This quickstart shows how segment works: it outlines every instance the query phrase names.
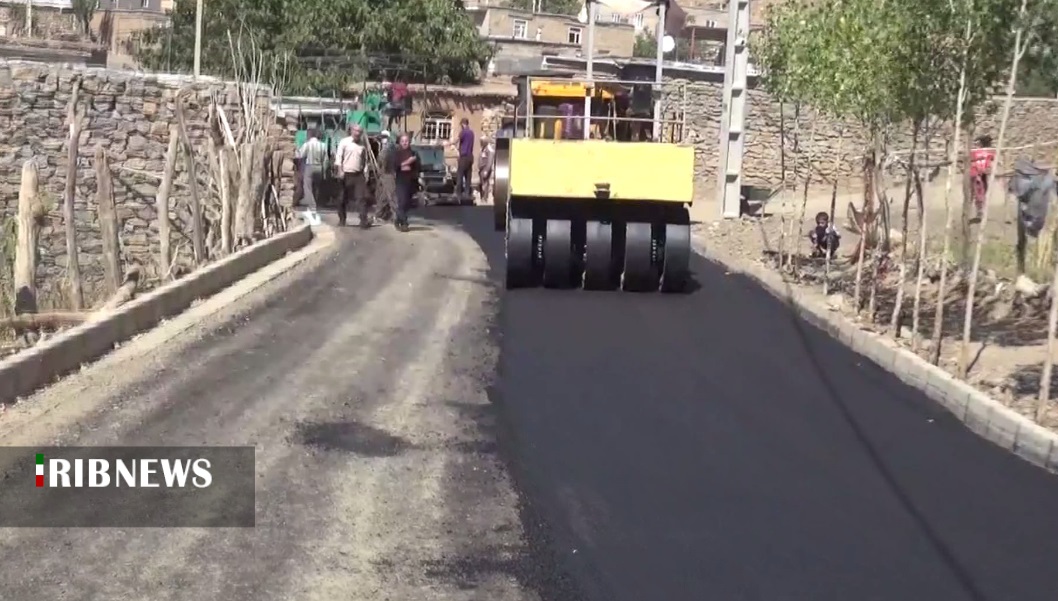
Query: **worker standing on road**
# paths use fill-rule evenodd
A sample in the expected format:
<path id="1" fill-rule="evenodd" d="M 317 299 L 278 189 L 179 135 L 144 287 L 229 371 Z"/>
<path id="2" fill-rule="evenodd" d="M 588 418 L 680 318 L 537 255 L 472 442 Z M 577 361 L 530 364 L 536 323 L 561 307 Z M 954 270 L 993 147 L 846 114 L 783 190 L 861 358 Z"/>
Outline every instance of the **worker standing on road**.
<path id="1" fill-rule="evenodd" d="M 396 228 L 403 233 L 409 231 L 408 222 L 408 212 L 418 183 L 420 160 L 417 154 L 411 147 L 410 135 L 402 134 L 399 140 L 399 146 L 392 155 L 392 169 L 395 174 L 396 194 L 397 199 L 395 223 Z"/>
<path id="2" fill-rule="evenodd" d="M 396 191 L 395 174 L 392 161 L 392 155 L 396 150 L 396 146 L 392 140 L 389 131 L 385 130 L 381 132 L 381 142 L 378 160 L 380 174 L 377 188 L 379 207 L 386 206 L 396 215 Z"/>
<path id="3" fill-rule="evenodd" d="M 350 127 L 350 136 L 342 139 L 337 148 L 336 164 L 342 183 L 342 191 L 338 214 L 340 227 L 346 225 L 347 206 L 350 202 L 358 203 L 359 207 L 360 228 L 367 228 L 371 226 L 368 214 L 368 192 L 366 174 L 366 151 L 363 138 L 362 129 L 359 125 L 355 124 Z"/>
<path id="4" fill-rule="evenodd" d="M 457 166 L 456 195 L 459 202 L 468 197 L 472 199 L 473 191 L 471 185 L 474 156 L 474 147 L 475 137 L 467 118 L 462 118 L 461 123 L 461 129 L 457 143 L 459 156 Z"/>
<path id="5" fill-rule="evenodd" d="M 303 215 L 306 221 L 312 225 L 317 225 L 321 222 L 317 209 L 317 203 L 322 185 L 325 165 L 328 155 L 327 147 L 319 138 L 318 131 L 314 128 L 307 132 L 307 139 L 296 152 L 295 157 L 301 162 L 302 176 L 303 200 L 307 208 Z"/>

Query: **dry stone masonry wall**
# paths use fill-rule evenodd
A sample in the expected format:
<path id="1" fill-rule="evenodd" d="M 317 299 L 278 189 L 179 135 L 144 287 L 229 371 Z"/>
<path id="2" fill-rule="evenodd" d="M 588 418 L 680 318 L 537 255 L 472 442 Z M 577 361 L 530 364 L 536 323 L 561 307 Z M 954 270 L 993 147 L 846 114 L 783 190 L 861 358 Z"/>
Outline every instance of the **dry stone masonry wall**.
<path id="1" fill-rule="evenodd" d="M 776 188 L 782 180 L 782 131 L 786 134 L 786 165 L 788 181 L 792 180 L 794 164 L 804 174 L 810 157 L 814 183 L 831 182 L 836 174 L 839 181 L 858 179 L 862 171 L 866 137 L 858 126 L 837 122 L 808 109 L 797 110 L 791 105 L 783 106 L 761 88 L 748 91 L 745 146 L 743 160 L 743 177 L 746 185 Z M 695 192 L 699 198 L 713 197 L 716 189 L 723 85 L 715 81 L 676 80 L 687 86 L 687 141 L 696 147 Z M 1041 164 L 1053 165 L 1058 154 L 1058 99 L 1016 98 L 1013 103 L 1004 146 L 1018 148 L 1010 158 L 1029 158 Z M 989 134 L 997 141 L 1003 98 L 997 98 L 978 113 L 976 135 Z M 934 133 L 930 145 L 930 164 L 946 160 L 946 143 L 951 133 L 945 130 Z M 911 131 L 893 132 L 892 150 L 908 151 L 911 146 Z M 844 159 L 835 164 L 834 159 L 840 148 Z M 799 150 L 796 161 L 792 150 L 795 139 Z"/>
<path id="2" fill-rule="evenodd" d="M 40 194 L 49 209 L 41 229 L 37 283 L 42 307 L 65 307 L 63 279 L 68 259 L 62 208 L 66 176 L 69 128 L 67 107 L 75 79 L 80 81 L 79 103 L 82 115 L 77 166 L 75 217 L 79 250 L 78 254 L 86 305 L 95 306 L 103 297 L 102 242 L 96 204 L 96 177 L 93 157 L 97 146 L 103 146 L 110 160 L 119 223 L 122 265 L 139 264 L 145 269 L 149 285 L 158 283 L 157 257 L 159 249 L 158 220 L 155 201 L 164 166 L 170 126 L 176 124 L 176 96 L 182 90 L 190 90 L 183 101 L 187 128 L 195 150 L 200 196 L 207 195 L 206 148 L 208 108 L 215 93 L 236 128 L 240 112 L 236 85 L 205 78 L 196 83 L 186 77 L 68 67 L 14 61 L 0 64 L 0 221 L 16 216 L 22 164 L 30 158 L 38 167 Z M 173 252 L 190 257 L 190 193 L 186 163 L 181 152 L 170 202 Z M 272 123 L 273 135 L 281 139 L 287 135 L 284 127 Z"/>

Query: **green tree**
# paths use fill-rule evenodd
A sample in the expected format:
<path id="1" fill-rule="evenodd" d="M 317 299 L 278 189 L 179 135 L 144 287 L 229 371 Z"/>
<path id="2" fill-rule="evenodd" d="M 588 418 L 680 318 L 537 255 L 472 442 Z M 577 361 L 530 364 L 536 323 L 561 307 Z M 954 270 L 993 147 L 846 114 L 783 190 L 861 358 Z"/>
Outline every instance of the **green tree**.
<path id="1" fill-rule="evenodd" d="M 331 94 L 345 90 L 367 77 L 400 75 L 409 80 L 465 82 L 476 79 L 491 50 L 459 3 L 443 0 L 210 0 L 204 10 L 202 44 L 202 71 L 212 75 L 231 76 L 235 70 L 228 38 L 242 41 L 245 52 L 243 70 L 251 59 L 249 49 L 251 39 L 258 59 L 268 65 L 286 65 L 285 92 L 297 94 Z M 185 72 L 192 69 L 195 33 L 195 0 L 177 0 L 169 26 L 147 30 L 139 39 L 137 57 L 150 69 Z"/>
<path id="2" fill-rule="evenodd" d="M 92 36 L 91 27 L 91 22 L 98 0 L 73 0 L 72 5 L 73 12 L 84 35 Z"/>
<path id="3" fill-rule="evenodd" d="M 529 11 L 539 6 L 539 12 L 566 15 L 577 15 L 580 11 L 584 4 L 583 0 L 509 0 L 508 7 Z"/>
<path id="4" fill-rule="evenodd" d="M 636 36 L 633 52 L 633 57 L 655 59 L 657 51 L 657 44 L 655 36 L 652 33 L 644 32 Z M 692 49 L 690 42 L 682 38 L 677 38 L 674 51 L 665 54 L 666 60 L 670 60 L 691 61 L 701 57 L 703 54 L 701 47 Z"/>

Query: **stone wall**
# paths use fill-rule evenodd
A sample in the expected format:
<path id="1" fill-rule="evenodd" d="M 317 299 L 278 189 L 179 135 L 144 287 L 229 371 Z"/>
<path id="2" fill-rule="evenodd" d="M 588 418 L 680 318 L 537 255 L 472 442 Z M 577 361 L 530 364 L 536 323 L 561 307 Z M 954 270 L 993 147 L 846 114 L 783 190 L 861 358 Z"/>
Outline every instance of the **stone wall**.
<path id="1" fill-rule="evenodd" d="M 141 264 L 152 284 L 158 281 L 157 257 L 159 242 L 155 197 L 164 167 L 170 125 L 176 123 L 175 98 L 182 89 L 191 91 L 184 102 L 188 133 L 194 147 L 197 180 L 203 203 L 210 197 L 206 147 L 208 108 L 214 93 L 237 129 L 239 117 L 237 87 L 208 77 L 193 83 L 192 78 L 20 62 L 0 63 L 0 221 L 16 216 L 22 164 L 32 158 L 39 171 L 40 192 L 49 209 L 41 230 L 38 281 L 42 307 L 66 305 L 63 281 L 67 257 L 62 210 L 68 149 L 67 107 L 75 78 L 81 81 L 82 130 L 79 140 L 75 210 L 81 272 L 86 305 L 93 306 L 103 298 L 102 242 L 96 208 L 96 179 L 93 156 L 98 145 L 108 153 L 114 182 L 123 264 Z M 190 254 L 190 192 L 186 160 L 177 160 L 177 174 L 170 200 L 170 216 L 173 225 L 172 250 L 187 258 Z M 285 129 L 274 125 L 273 136 L 286 137 Z M 266 90 L 257 93 L 266 101 Z"/>
<path id="2" fill-rule="evenodd" d="M 797 168 L 804 174 L 810 155 L 814 183 L 832 182 L 836 174 L 839 181 L 857 180 L 862 170 L 862 157 L 866 148 L 866 138 L 860 128 L 818 116 L 810 109 L 802 109 L 799 115 L 792 105 L 781 106 L 766 92 L 759 89 L 749 90 L 746 124 L 746 141 L 743 160 L 744 185 L 774 188 L 782 181 L 782 131 L 786 133 L 788 182 L 792 177 L 795 159 L 792 147 L 798 141 Z M 716 191 L 723 86 L 721 82 L 674 79 L 674 83 L 684 84 L 687 91 L 687 140 L 696 146 L 696 197 L 712 198 Z M 1017 148 L 1011 158 L 1026 157 L 1051 166 L 1058 154 L 1058 99 L 1016 98 L 1013 104 L 1004 146 Z M 997 141 L 1003 99 L 998 97 L 978 114 L 976 135 L 989 134 Z M 945 150 L 951 131 L 943 130 L 932 135 L 930 163 L 946 159 Z M 911 131 L 894 132 L 891 148 L 906 155 L 911 146 Z M 840 146 L 844 157 L 836 166 L 834 160 Z"/>

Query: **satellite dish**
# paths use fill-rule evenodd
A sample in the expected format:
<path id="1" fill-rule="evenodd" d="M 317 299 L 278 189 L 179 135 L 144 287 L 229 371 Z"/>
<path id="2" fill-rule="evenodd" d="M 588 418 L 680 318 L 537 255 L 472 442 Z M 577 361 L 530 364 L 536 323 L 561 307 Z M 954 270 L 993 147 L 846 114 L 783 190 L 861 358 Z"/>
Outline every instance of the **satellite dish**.
<path id="1" fill-rule="evenodd" d="M 676 43 L 673 37 L 668 35 L 664 35 L 662 42 L 662 49 L 664 53 L 668 53 L 675 49 Z"/>

